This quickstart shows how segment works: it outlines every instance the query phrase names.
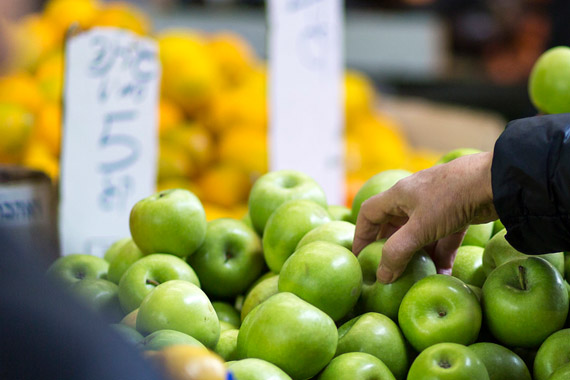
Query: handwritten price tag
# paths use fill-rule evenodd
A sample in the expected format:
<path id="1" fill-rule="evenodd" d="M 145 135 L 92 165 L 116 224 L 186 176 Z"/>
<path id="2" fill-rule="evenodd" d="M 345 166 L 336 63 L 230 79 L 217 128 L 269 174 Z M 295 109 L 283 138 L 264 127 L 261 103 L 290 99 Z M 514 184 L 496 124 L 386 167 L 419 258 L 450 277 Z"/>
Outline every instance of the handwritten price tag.
<path id="1" fill-rule="evenodd" d="M 325 190 L 330 204 L 344 204 L 343 129 L 343 104 L 342 85 L 343 81 L 342 32 L 343 9 L 341 0 L 269 0 L 268 5 L 269 35 L 270 99 L 270 165 L 272 170 L 293 169 L 302 171 L 313 177 Z"/>
<path id="2" fill-rule="evenodd" d="M 88 253 L 101 256 L 112 242 L 129 234 L 128 222 L 130 209 L 139 200 L 155 192 L 158 108 L 160 69 L 156 43 L 127 31 L 111 28 L 96 28 L 71 38 L 66 44 L 64 111 L 64 133 L 61 165 L 60 202 L 60 231 L 63 254 L 78 253 Z"/>

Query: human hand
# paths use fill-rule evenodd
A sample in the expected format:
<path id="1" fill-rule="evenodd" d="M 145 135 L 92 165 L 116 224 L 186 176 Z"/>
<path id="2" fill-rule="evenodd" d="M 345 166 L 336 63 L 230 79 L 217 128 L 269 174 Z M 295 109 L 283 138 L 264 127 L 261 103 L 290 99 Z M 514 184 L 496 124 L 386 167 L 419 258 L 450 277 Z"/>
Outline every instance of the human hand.
<path id="1" fill-rule="evenodd" d="M 371 197 L 362 204 L 357 220 L 353 247 L 353 251 L 357 256 L 363 248 L 379 238 L 388 238 L 384 246 L 381 261 L 377 273 L 378 280 L 384 283 L 391 283 L 401 275 L 414 253 L 423 248 L 428 252 L 434 261 L 439 273 L 450 273 L 457 250 L 463 239 L 468 225 L 490 222 L 498 218 L 493 203 L 491 180 L 492 153 L 488 152 L 460 157 L 446 164 L 439 165 L 416 173 L 399 181 L 389 190 Z"/>

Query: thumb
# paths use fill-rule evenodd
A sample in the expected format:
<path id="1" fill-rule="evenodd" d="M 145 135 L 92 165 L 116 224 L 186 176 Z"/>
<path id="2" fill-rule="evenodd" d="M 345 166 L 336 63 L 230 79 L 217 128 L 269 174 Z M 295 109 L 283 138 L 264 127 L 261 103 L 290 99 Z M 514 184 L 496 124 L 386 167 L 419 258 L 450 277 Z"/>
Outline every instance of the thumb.
<path id="1" fill-rule="evenodd" d="M 394 233 L 386 242 L 383 248 L 381 261 L 377 273 L 378 280 L 383 283 L 390 283 L 397 279 L 404 271 L 408 263 L 414 254 L 422 248 L 426 243 L 423 238 L 423 233 L 414 219 L 411 219 Z"/>

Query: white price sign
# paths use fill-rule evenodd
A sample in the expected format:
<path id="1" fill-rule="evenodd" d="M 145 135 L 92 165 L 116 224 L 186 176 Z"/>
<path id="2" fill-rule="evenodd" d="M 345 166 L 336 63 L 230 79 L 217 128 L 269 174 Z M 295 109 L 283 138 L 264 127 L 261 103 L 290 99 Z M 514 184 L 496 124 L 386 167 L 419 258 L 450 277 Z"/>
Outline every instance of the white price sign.
<path id="1" fill-rule="evenodd" d="M 270 0 L 268 4 L 269 54 L 270 135 L 269 136 L 271 170 L 294 169 L 302 171 L 314 178 L 324 189 L 330 204 L 344 204 L 343 129 L 343 59 L 342 55 L 343 37 L 343 4 L 341 0 Z"/>
<path id="2" fill-rule="evenodd" d="M 60 213 L 59 220 L 62 250 L 63 254 L 78 253 L 87 253 L 101 256 L 113 241 L 129 235 L 129 212 L 135 202 L 155 192 L 157 141 L 158 103 L 160 71 L 157 44 L 150 39 L 138 36 L 130 32 L 112 28 L 96 28 L 73 37 L 66 43 L 65 70 L 64 118 L 64 135 L 62 148 L 60 194 Z"/>

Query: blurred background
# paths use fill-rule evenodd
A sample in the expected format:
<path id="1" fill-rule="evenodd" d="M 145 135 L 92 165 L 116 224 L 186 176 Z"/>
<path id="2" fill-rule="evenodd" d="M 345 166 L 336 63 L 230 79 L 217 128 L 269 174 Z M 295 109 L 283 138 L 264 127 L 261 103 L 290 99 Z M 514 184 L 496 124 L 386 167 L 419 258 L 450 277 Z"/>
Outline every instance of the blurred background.
<path id="1" fill-rule="evenodd" d="M 3 72 L 0 78 L 0 163 L 22 165 L 46 172 L 57 185 L 60 152 L 63 69 L 63 45 L 65 30 L 74 23 L 83 28 L 98 26 L 117 26 L 158 39 L 163 67 L 162 92 L 159 110 L 160 157 L 158 164 L 158 188 L 183 187 L 194 191 L 203 202 L 209 219 L 225 216 L 241 217 L 246 211 L 247 195 L 254 180 L 267 170 L 266 29 L 265 2 L 260 0 L 164 0 L 123 2 L 95 0 L 0 0 L 2 55 Z M 527 94 L 528 75 L 538 56 L 549 47 L 570 44 L 570 29 L 565 21 L 570 15 L 570 1 L 560 0 L 345 0 L 345 162 L 348 205 L 363 182 L 378 171 L 400 168 L 416 171 L 433 165 L 444 151 L 456 148 L 470 147 L 489 150 L 508 120 L 536 114 Z M 183 89 L 175 84 L 181 81 L 190 85 Z"/>

